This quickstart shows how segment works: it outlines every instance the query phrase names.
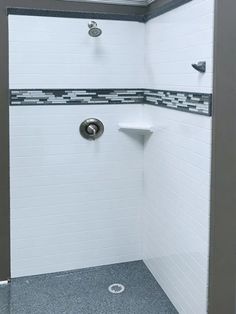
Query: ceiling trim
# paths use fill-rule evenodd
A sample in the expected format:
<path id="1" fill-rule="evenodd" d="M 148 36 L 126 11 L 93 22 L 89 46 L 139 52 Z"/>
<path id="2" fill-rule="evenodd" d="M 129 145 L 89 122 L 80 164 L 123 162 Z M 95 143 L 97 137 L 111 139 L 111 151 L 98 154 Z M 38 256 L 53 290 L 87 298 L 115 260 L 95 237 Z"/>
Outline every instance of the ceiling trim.
<path id="1" fill-rule="evenodd" d="M 127 14 L 112 12 L 107 12 L 103 13 L 97 12 L 70 11 L 53 10 L 37 9 L 14 8 L 8 8 L 7 13 L 11 15 L 16 15 L 39 16 L 58 17 L 73 18 L 96 19 L 113 20 L 134 21 L 144 23 L 145 21 L 145 14 L 138 14 L 134 13 L 134 14 L 129 13 Z"/>
<path id="2" fill-rule="evenodd" d="M 193 0 L 147 0 L 151 3 L 143 5 L 137 5 L 131 4 L 127 5 L 127 0 L 125 5 L 120 3 L 126 0 L 114 0 L 121 2 L 118 4 L 112 3 L 107 0 L 101 0 L 105 3 L 95 0 L 90 0 L 81 2 L 76 0 L 53 0 L 49 6 L 48 1 L 44 1 L 48 5 L 43 5 L 39 3 L 34 4 L 32 0 L 9 0 L 9 5 L 7 11 L 8 14 L 18 15 L 43 16 L 77 18 L 107 19 L 114 20 L 136 21 L 145 23 L 149 20 L 176 8 Z M 130 0 L 130 2 L 139 2 L 136 0 Z M 141 1 L 146 3 L 146 0 L 142 0 Z M 25 3 L 31 4 L 27 6 Z"/>
<path id="3" fill-rule="evenodd" d="M 95 3 L 110 4 L 120 5 L 124 5 L 131 6 L 129 5 L 136 6 L 148 6 L 148 4 L 156 0 L 100 0 L 86 0 L 85 2 Z M 57 1 L 75 2 L 81 2 L 78 0 L 59 0 Z"/>
<path id="4" fill-rule="evenodd" d="M 149 5 L 148 4 L 148 9 L 146 15 L 145 21 L 147 21 L 158 16 L 163 14 L 167 12 L 177 8 L 193 0 L 154 0 L 156 1 L 151 1 Z"/>
<path id="5" fill-rule="evenodd" d="M 144 22 L 144 18 L 146 13 L 146 6 L 125 5 L 117 4 L 92 2 L 88 1 L 87 2 L 83 1 L 80 2 L 76 1 L 48 0 L 34 1 L 36 0 L 5 0 L 7 4 L 6 3 L 7 14 L 41 16 L 63 17 L 76 18 L 110 19 L 111 20 L 123 20 Z"/>

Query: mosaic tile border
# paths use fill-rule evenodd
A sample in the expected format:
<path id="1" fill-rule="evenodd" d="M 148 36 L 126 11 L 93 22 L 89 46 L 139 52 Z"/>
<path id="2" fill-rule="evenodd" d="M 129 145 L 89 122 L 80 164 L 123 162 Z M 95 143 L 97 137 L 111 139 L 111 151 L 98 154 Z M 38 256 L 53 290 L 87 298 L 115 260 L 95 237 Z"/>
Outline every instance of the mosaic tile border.
<path id="1" fill-rule="evenodd" d="M 139 104 L 143 103 L 143 89 L 70 89 L 62 90 L 45 89 L 43 90 L 11 90 L 11 105 L 81 105 L 104 104 L 125 104 L 130 103 L 135 104 Z"/>
<path id="2" fill-rule="evenodd" d="M 17 106 L 48 105 L 95 105 L 103 104 L 101 105 L 126 104 L 146 104 L 168 108 L 203 115 L 211 116 L 212 108 L 212 94 L 188 92 L 147 89 L 41 89 L 43 90 L 37 89 L 27 90 L 22 89 L 18 90 L 10 90 L 10 106 Z"/>
<path id="3" fill-rule="evenodd" d="M 152 105 L 154 105 L 187 112 L 204 115 L 211 116 L 212 112 L 212 94 L 201 93 L 187 92 L 176 91 L 158 90 L 145 90 L 145 103 Z"/>

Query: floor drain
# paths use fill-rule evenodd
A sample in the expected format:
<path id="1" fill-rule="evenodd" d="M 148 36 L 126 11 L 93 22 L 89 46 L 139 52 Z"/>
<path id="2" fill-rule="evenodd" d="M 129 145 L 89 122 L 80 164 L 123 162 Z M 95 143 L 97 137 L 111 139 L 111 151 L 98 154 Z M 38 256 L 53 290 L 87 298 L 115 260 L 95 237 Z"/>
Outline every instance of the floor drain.
<path id="1" fill-rule="evenodd" d="M 109 291 L 114 294 L 118 294 L 122 293 L 125 289 L 125 288 L 122 284 L 116 283 L 113 284 L 108 287 L 108 289 Z"/>

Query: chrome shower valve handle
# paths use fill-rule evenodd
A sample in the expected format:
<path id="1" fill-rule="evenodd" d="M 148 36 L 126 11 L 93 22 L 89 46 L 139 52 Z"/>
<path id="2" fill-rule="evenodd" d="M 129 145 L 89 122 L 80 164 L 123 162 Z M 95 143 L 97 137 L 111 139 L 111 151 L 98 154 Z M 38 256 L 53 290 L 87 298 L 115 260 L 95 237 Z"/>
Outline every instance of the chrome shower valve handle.
<path id="1" fill-rule="evenodd" d="M 103 123 L 99 120 L 94 118 L 89 118 L 82 122 L 80 126 L 80 133 L 83 138 L 90 140 L 94 140 L 98 138 L 102 135 L 104 131 L 104 127 Z"/>
<path id="2" fill-rule="evenodd" d="M 97 135 L 96 134 L 99 130 L 97 125 L 95 124 L 90 124 L 89 126 L 88 124 L 87 131 L 88 133 L 93 135 Z"/>

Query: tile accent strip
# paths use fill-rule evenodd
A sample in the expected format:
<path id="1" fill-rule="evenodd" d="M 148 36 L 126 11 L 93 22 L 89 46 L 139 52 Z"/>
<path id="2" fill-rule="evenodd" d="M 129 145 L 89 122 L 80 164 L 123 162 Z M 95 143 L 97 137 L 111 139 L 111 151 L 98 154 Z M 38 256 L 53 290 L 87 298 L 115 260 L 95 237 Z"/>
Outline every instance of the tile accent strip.
<path id="1" fill-rule="evenodd" d="M 143 89 L 77 89 L 69 90 L 71 89 L 63 90 L 59 89 L 53 90 L 11 90 L 11 105 L 81 105 L 104 104 L 125 104 L 129 103 L 134 104 L 139 104 L 143 103 L 144 96 L 143 95 Z"/>
<path id="2" fill-rule="evenodd" d="M 211 116 L 212 108 L 212 95 L 203 93 L 185 92 L 177 91 L 155 90 L 145 90 L 145 103 L 177 110 L 189 112 L 204 115 Z"/>
<path id="3" fill-rule="evenodd" d="M 10 94 L 10 106 L 17 106 L 48 105 L 94 105 L 105 104 L 109 105 L 116 104 L 146 104 L 168 108 L 202 115 L 211 116 L 212 108 L 212 95 L 210 94 L 189 92 L 146 89 L 65 89 L 35 89 L 33 90 L 11 90 Z"/>

